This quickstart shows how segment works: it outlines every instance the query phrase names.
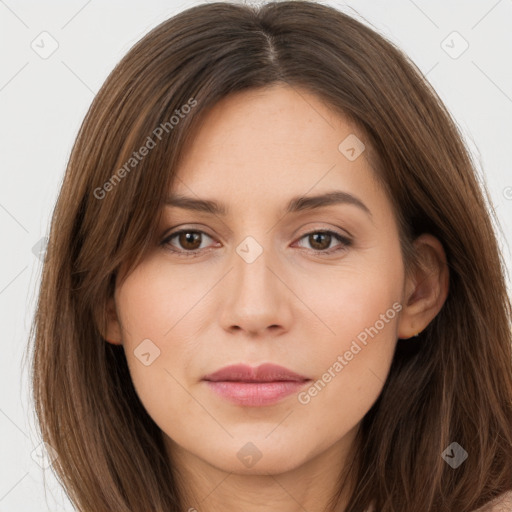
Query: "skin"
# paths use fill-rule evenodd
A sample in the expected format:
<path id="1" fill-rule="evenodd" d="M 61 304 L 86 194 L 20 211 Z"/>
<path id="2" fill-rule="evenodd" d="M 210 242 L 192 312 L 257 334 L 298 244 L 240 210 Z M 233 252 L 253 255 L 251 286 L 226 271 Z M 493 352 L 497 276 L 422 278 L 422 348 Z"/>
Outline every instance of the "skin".
<path id="1" fill-rule="evenodd" d="M 280 84 L 269 88 L 238 93 L 221 100 L 208 114 L 186 154 L 171 192 L 225 203 L 228 212 L 225 216 L 168 206 L 161 219 L 154 251 L 116 287 L 106 339 L 124 346 L 131 375 L 138 394 L 147 411 L 163 431 L 169 456 L 188 487 L 183 490 L 185 506 L 201 511 L 324 511 L 346 459 L 358 426 L 379 395 L 388 374 L 397 338 L 408 338 L 425 328 L 443 306 L 449 286 L 445 255 L 441 243 L 426 233 L 414 243 L 427 268 L 405 279 L 396 221 L 389 199 L 376 180 L 366 150 L 352 162 L 337 147 L 351 133 L 364 142 L 365 136 L 311 93 Z M 244 363 L 255 366 L 267 362 L 279 364 L 316 381 L 348 350 L 358 334 L 376 323 L 396 302 L 402 308 L 306 405 L 294 393 L 273 406 L 247 407 L 232 404 L 211 391 L 201 379 L 205 375 L 229 364 Z M 337 189 L 357 196 L 371 210 L 371 216 L 352 204 L 335 204 L 313 210 L 284 214 L 284 207 L 293 196 L 314 195 Z M 151 339 L 161 354 L 147 367 L 133 354 L 143 339 Z M 264 252 L 250 264 L 235 251 L 247 236 L 252 236 Z M 158 244 L 182 227 L 204 232 L 196 242 L 175 236 L 166 246 Z M 353 240 L 347 247 L 337 240 L 307 236 L 330 229 Z M 250 453 L 249 442 L 256 446 L 262 457 L 249 468 L 236 455 Z M 197 250 L 199 257 L 180 256 L 170 249 L 183 252 Z M 343 510 L 348 498 L 345 493 L 339 510 Z"/>

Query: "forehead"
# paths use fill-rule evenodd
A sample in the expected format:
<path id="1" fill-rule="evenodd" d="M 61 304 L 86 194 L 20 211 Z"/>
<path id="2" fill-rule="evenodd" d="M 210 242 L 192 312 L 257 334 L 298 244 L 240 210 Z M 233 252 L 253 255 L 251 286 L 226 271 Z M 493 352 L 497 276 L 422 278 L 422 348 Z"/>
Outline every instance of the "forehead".
<path id="1" fill-rule="evenodd" d="M 225 97 L 204 114 L 200 127 L 194 138 L 190 150 L 199 156 L 210 152 L 220 154 L 225 158 L 238 157 L 240 151 L 248 151 L 261 157 L 279 154 L 284 157 L 314 152 L 324 152 L 328 149 L 337 153 L 340 139 L 352 134 L 362 137 L 358 130 L 346 117 L 336 113 L 317 96 L 305 90 L 280 84 L 269 87 L 239 92 Z"/>
<path id="2" fill-rule="evenodd" d="M 227 202 L 235 201 L 237 196 L 257 197 L 269 201 L 274 197 L 278 199 L 336 189 L 341 189 L 349 193 L 379 193 L 373 172 L 367 158 L 369 148 L 364 135 L 349 119 L 336 113 L 317 96 L 305 90 L 280 84 L 266 88 L 244 91 L 225 97 L 205 114 L 198 129 L 185 151 L 171 192 L 183 195 L 223 196 Z"/>

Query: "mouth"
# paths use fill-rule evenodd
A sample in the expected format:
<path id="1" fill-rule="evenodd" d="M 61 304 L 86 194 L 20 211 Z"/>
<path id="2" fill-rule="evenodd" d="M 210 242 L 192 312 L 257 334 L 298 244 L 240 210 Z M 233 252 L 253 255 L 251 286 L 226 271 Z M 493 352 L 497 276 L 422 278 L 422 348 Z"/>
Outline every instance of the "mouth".
<path id="1" fill-rule="evenodd" d="M 264 364 L 257 367 L 253 367 L 246 365 L 233 365 L 225 367 L 202 378 L 210 389 L 223 398 L 238 405 L 251 407 L 272 405 L 303 388 L 311 379 L 281 366 L 270 364 Z"/>
<path id="2" fill-rule="evenodd" d="M 282 366 L 267 363 L 254 367 L 243 364 L 232 365 L 224 367 L 219 370 L 207 375 L 202 379 L 213 382 L 226 381 L 232 381 L 254 383 L 259 383 L 281 381 L 299 382 L 300 381 L 309 380 L 308 377 L 299 374 L 289 369 Z"/>

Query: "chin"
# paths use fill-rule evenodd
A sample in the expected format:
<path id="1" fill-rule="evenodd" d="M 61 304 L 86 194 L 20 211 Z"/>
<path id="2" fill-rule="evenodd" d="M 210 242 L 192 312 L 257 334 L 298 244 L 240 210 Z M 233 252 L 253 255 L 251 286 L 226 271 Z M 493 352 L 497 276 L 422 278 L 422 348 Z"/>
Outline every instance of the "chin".
<path id="1" fill-rule="evenodd" d="M 264 475 L 271 474 L 280 474 L 294 469 L 300 466 L 306 458 L 306 452 L 299 451 L 297 446 L 298 442 L 288 438 L 287 442 L 282 439 L 277 439 L 273 440 L 269 438 L 265 439 L 267 433 L 256 436 L 245 436 L 240 441 L 236 439 L 229 443 L 231 445 L 222 450 L 222 458 L 219 458 L 216 464 L 220 469 L 238 474 Z"/>

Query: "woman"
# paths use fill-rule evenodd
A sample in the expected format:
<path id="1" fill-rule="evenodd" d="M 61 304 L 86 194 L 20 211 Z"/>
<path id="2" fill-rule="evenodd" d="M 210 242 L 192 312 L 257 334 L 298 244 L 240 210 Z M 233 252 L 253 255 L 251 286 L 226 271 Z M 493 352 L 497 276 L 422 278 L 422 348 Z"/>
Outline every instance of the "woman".
<path id="1" fill-rule="evenodd" d="M 78 511 L 291 510 L 364 512 L 512 510 L 512 361 L 509 299 L 491 218 L 468 151 L 445 107 L 411 61 L 381 35 L 333 8 L 309 1 L 283 1 L 252 7 L 222 2 L 193 6 L 161 24 L 134 46 L 112 72 L 93 102 L 75 143 L 55 210 L 34 326 L 33 392 L 43 440 L 56 451 L 53 466 Z"/>

